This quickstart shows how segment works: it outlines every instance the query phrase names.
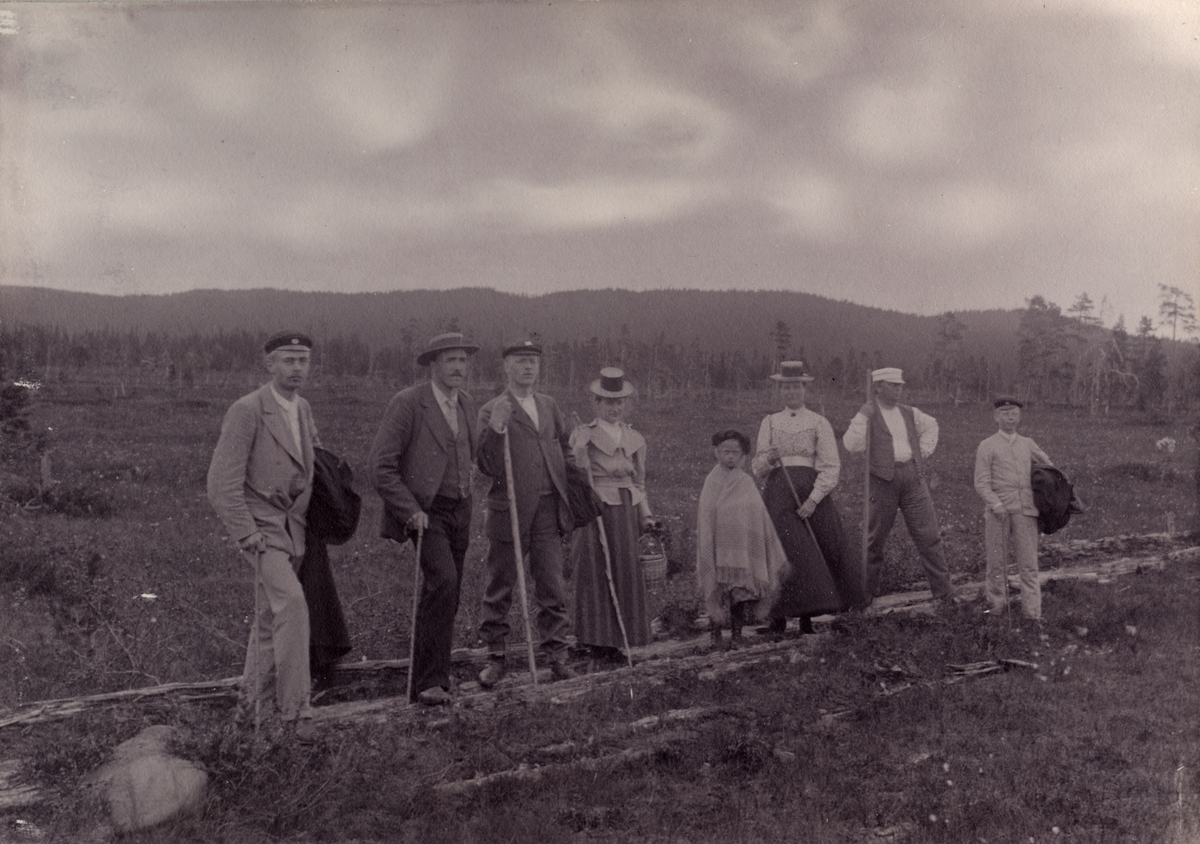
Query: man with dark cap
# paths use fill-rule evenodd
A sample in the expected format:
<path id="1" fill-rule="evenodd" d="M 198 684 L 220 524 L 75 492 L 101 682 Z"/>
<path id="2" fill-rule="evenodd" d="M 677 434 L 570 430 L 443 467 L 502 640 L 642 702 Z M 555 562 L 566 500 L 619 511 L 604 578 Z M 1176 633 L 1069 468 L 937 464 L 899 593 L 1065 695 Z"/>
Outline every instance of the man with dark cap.
<path id="1" fill-rule="evenodd" d="M 984 501 L 986 569 L 985 592 L 990 612 L 1002 611 L 1008 603 L 1007 564 L 1009 542 L 1014 546 L 1023 614 L 1032 621 L 1041 619 L 1041 597 L 1037 563 L 1038 519 L 1031 482 L 1033 463 L 1052 465 L 1049 457 L 1033 440 L 1017 433 L 1023 404 L 1013 397 L 1000 397 L 994 403 L 993 417 L 999 431 L 980 443 L 976 455 L 974 477 L 975 489 Z"/>
<path id="2" fill-rule="evenodd" d="M 391 399 L 373 444 L 369 463 L 373 485 L 385 503 L 380 534 L 401 543 L 422 533 L 420 568 L 423 580 L 416 617 L 411 687 L 417 701 L 426 705 L 450 704 L 450 667 L 453 633 L 471 525 L 473 458 L 477 442 L 476 407 L 465 388 L 470 356 L 479 350 L 456 331 L 435 336 L 415 361 L 430 368 L 430 381 L 401 391 Z"/>
<path id="3" fill-rule="evenodd" d="M 255 569 L 256 612 L 247 653 L 242 689 L 249 706 L 277 713 L 286 724 L 310 718 L 309 614 L 297 573 L 305 551 L 306 514 L 312 491 L 314 464 L 313 449 L 320 444 L 309 403 L 297 393 L 309 377 L 313 340 L 301 331 L 285 331 L 270 337 L 264 346 L 265 362 L 272 379 L 255 391 L 237 400 L 225 415 L 207 476 L 208 498 L 232 539 Z"/>
<path id="4" fill-rule="evenodd" d="M 568 498 L 567 473 L 573 469 L 570 463 L 569 430 L 554 399 L 534 390 L 539 375 L 542 350 L 537 342 L 527 339 L 510 344 L 503 351 L 507 390 L 480 408 L 478 466 L 493 481 L 488 496 L 487 535 L 490 543 L 488 562 L 490 577 L 483 599 L 480 633 L 488 649 L 489 659 L 479 676 L 480 685 L 489 689 L 504 676 L 508 617 L 518 573 L 505 470 L 505 432 L 509 441 L 522 556 L 528 551 L 538 607 L 537 626 L 543 651 L 550 664 L 554 679 L 566 679 L 576 675 L 566 662 L 568 620 L 563 570 L 562 536 L 575 528 Z"/>
<path id="5" fill-rule="evenodd" d="M 898 510 L 902 513 L 911 538 L 922 559 L 933 597 L 949 604 L 956 603 L 942 547 L 938 519 L 926 480 L 924 463 L 936 449 L 939 431 L 936 419 L 900 401 L 905 382 L 900 368 L 886 367 L 872 371 L 873 399 L 865 404 L 851 421 L 843 437 L 843 444 L 850 453 L 863 452 L 867 445 L 867 430 L 870 426 L 869 452 L 866 456 L 869 474 L 870 496 L 868 551 L 865 578 L 866 596 L 869 600 L 878 595 L 884 557 L 884 547 Z"/>

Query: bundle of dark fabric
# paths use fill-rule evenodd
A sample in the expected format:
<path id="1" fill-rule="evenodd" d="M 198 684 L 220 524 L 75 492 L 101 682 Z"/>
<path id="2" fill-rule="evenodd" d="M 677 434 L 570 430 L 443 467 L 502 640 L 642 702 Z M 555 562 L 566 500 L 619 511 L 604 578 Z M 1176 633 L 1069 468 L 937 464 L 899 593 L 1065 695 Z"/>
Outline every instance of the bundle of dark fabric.
<path id="1" fill-rule="evenodd" d="M 591 485 L 586 472 L 568 464 L 567 471 L 567 494 L 575 528 L 585 527 L 594 523 L 596 518 L 603 514 L 603 503 Z"/>
<path id="2" fill-rule="evenodd" d="M 1031 473 L 1031 482 L 1034 502 L 1038 512 L 1038 524 L 1040 532 L 1047 535 L 1055 533 L 1067 525 L 1072 515 L 1084 512 L 1084 507 L 1074 491 L 1073 486 L 1062 472 L 1053 466 L 1035 465 Z"/>
<path id="3" fill-rule="evenodd" d="M 351 641 L 331 569 L 327 546 L 346 543 L 355 532 L 361 511 L 361 497 L 352 488 L 353 477 L 351 469 L 340 457 L 322 448 L 314 448 L 314 475 L 312 496 L 307 513 L 306 550 L 298 574 L 305 595 L 310 617 L 310 667 L 317 687 L 327 684 L 329 671 L 337 660 L 351 650 Z"/>

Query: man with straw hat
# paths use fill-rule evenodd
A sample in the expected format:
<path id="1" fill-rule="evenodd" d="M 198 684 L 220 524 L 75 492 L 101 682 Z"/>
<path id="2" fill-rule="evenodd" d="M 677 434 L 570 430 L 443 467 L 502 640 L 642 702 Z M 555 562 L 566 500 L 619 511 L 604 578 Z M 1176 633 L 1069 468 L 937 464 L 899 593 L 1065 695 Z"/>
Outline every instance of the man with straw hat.
<path id="1" fill-rule="evenodd" d="M 849 452 L 865 452 L 870 428 L 868 463 L 870 491 L 868 551 L 865 576 L 868 600 L 878 595 L 883 563 L 884 546 L 898 510 L 902 513 L 909 533 L 922 559 L 933 597 L 948 603 L 956 603 L 941 543 L 939 524 L 925 476 L 924 463 L 936 449 L 939 431 L 936 419 L 911 406 L 900 403 L 904 382 L 901 368 L 887 367 L 872 371 L 872 400 L 866 402 L 852 420 L 843 437 L 843 443 Z"/>
<path id="2" fill-rule="evenodd" d="M 494 686 L 506 672 L 506 642 L 509 631 L 508 616 L 515 587 L 524 586 L 523 556 L 528 553 L 538 609 L 536 620 L 541 648 L 550 665 L 554 679 L 570 679 L 576 672 L 566 663 L 568 620 L 564 580 L 562 538 L 575 528 L 568 496 L 569 431 L 557 403 L 548 395 L 534 391 L 540 372 L 542 347 L 530 338 L 509 344 L 503 351 L 506 391 L 482 406 L 479 413 L 480 441 L 477 458 L 479 469 L 493 481 L 488 494 L 487 533 L 490 545 L 487 561 L 490 577 L 482 601 L 480 634 L 488 650 L 488 660 L 478 679 L 485 689 Z M 530 637 L 528 615 L 525 611 L 526 630 Z M 529 645 L 531 668 L 533 660 L 531 639 Z"/>
<path id="3" fill-rule="evenodd" d="M 456 331 L 434 336 L 415 362 L 430 369 L 430 381 L 401 390 L 390 400 L 372 447 L 369 465 L 373 485 L 384 502 L 380 535 L 402 544 L 412 538 L 419 550 L 420 589 L 411 638 L 411 692 L 422 705 L 437 705 L 450 703 L 450 660 L 465 557 L 469 545 L 472 508 L 473 457 L 477 443 L 476 406 L 465 390 L 470 358 L 479 349 Z"/>
<path id="4" fill-rule="evenodd" d="M 304 332 L 288 331 L 273 335 L 264 345 L 265 363 L 272 379 L 255 391 L 237 400 L 226 412 L 207 476 L 207 496 L 225 528 L 255 570 L 256 603 L 242 684 L 244 698 L 254 710 L 256 727 L 263 712 L 288 724 L 310 723 L 309 611 L 297 573 L 305 551 L 306 514 L 312 491 L 315 447 L 320 444 L 309 403 L 297 393 L 309 377 L 313 340 Z"/>

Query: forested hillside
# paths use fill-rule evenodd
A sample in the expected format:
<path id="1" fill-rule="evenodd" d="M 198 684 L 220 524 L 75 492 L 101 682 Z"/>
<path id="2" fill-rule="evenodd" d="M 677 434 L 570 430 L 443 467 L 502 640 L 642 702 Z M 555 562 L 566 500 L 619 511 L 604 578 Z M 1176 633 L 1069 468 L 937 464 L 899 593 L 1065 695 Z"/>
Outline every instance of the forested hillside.
<path id="1" fill-rule="evenodd" d="M 423 376 L 412 360 L 433 334 L 459 329 L 482 346 L 476 365 L 477 376 L 489 381 L 498 371 L 500 348 L 510 339 L 533 333 L 546 345 L 544 384 L 581 387 L 605 364 L 622 365 L 645 391 L 739 389 L 763 384 L 781 358 L 803 358 L 825 392 L 858 392 L 866 370 L 883 365 L 902 366 L 913 389 L 963 401 L 982 400 L 1004 390 L 1035 400 L 1096 408 L 1117 405 L 1188 407 L 1200 382 L 1200 356 L 1194 343 L 1160 340 L 1147 316 L 1131 335 L 1121 322 L 1108 329 L 1094 315 L 1086 293 L 1065 313 L 1055 304 L 1034 296 L 1024 310 L 964 312 L 925 316 L 893 312 L 793 291 L 590 290 L 526 297 L 487 289 L 427 290 L 348 294 L 291 292 L 269 289 L 242 291 L 201 290 L 162 296 L 111 296 L 32 288 L 0 287 L 0 378 L 47 377 L 53 372 L 101 368 L 186 385 L 256 369 L 262 338 L 283 325 L 309 331 L 316 340 L 320 374 L 365 377 L 404 384 Z"/>
<path id="2" fill-rule="evenodd" d="M 204 290 L 164 296 L 114 296 L 14 287 L 0 289 L 0 312 L 5 332 L 36 328 L 50 337 L 24 337 L 22 350 L 11 349 L 9 365 L 45 366 L 47 353 L 60 364 L 139 365 L 167 354 L 181 359 L 189 347 L 199 359 L 194 368 L 224 370 L 253 364 L 258 338 L 284 324 L 310 330 L 321 343 L 324 367 L 347 374 L 390 374 L 404 381 L 411 376 L 411 358 L 431 334 L 458 326 L 483 346 L 481 366 L 490 367 L 500 346 L 510 338 L 536 332 L 555 355 L 547 360 L 553 381 L 576 383 L 605 362 L 619 363 L 662 386 L 738 387 L 767 376 L 780 355 L 804 358 L 815 373 L 838 384 L 859 380 L 853 374 L 882 363 L 904 366 L 917 380 L 938 368 L 940 318 L 898 313 L 800 293 L 772 291 L 735 292 L 594 290 L 526 297 L 483 289 L 350 294 Z M 992 311 L 957 314 L 963 330 L 954 353 L 969 359 L 983 383 L 1015 377 L 1017 312 Z"/>

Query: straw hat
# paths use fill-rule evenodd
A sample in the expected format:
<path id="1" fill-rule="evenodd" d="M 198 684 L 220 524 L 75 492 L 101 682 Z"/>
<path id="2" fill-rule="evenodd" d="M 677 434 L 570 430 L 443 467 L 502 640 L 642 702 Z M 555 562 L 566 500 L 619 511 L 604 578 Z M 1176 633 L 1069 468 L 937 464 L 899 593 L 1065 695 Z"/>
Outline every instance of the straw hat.
<path id="1" fill-rule="evenodd" d="M 780 372 L 773 374 L 769 378 L 778 382 L 810 382 L 815 379 L 808 374 L 804 364 L 800 361 L 782 361 L 780 364 Z"/>
<path id="2" fill-rule="evenodd" d="M 622 398 L 632 395 L 634 388 L 632 384 L 624 378 L 624 373 L 621 369 L 613 367 L 605 367 L 600 370 L 600 378 L 592 382 L 589 388 L 592 393 L 599 397 L 614 398 Z"/>

